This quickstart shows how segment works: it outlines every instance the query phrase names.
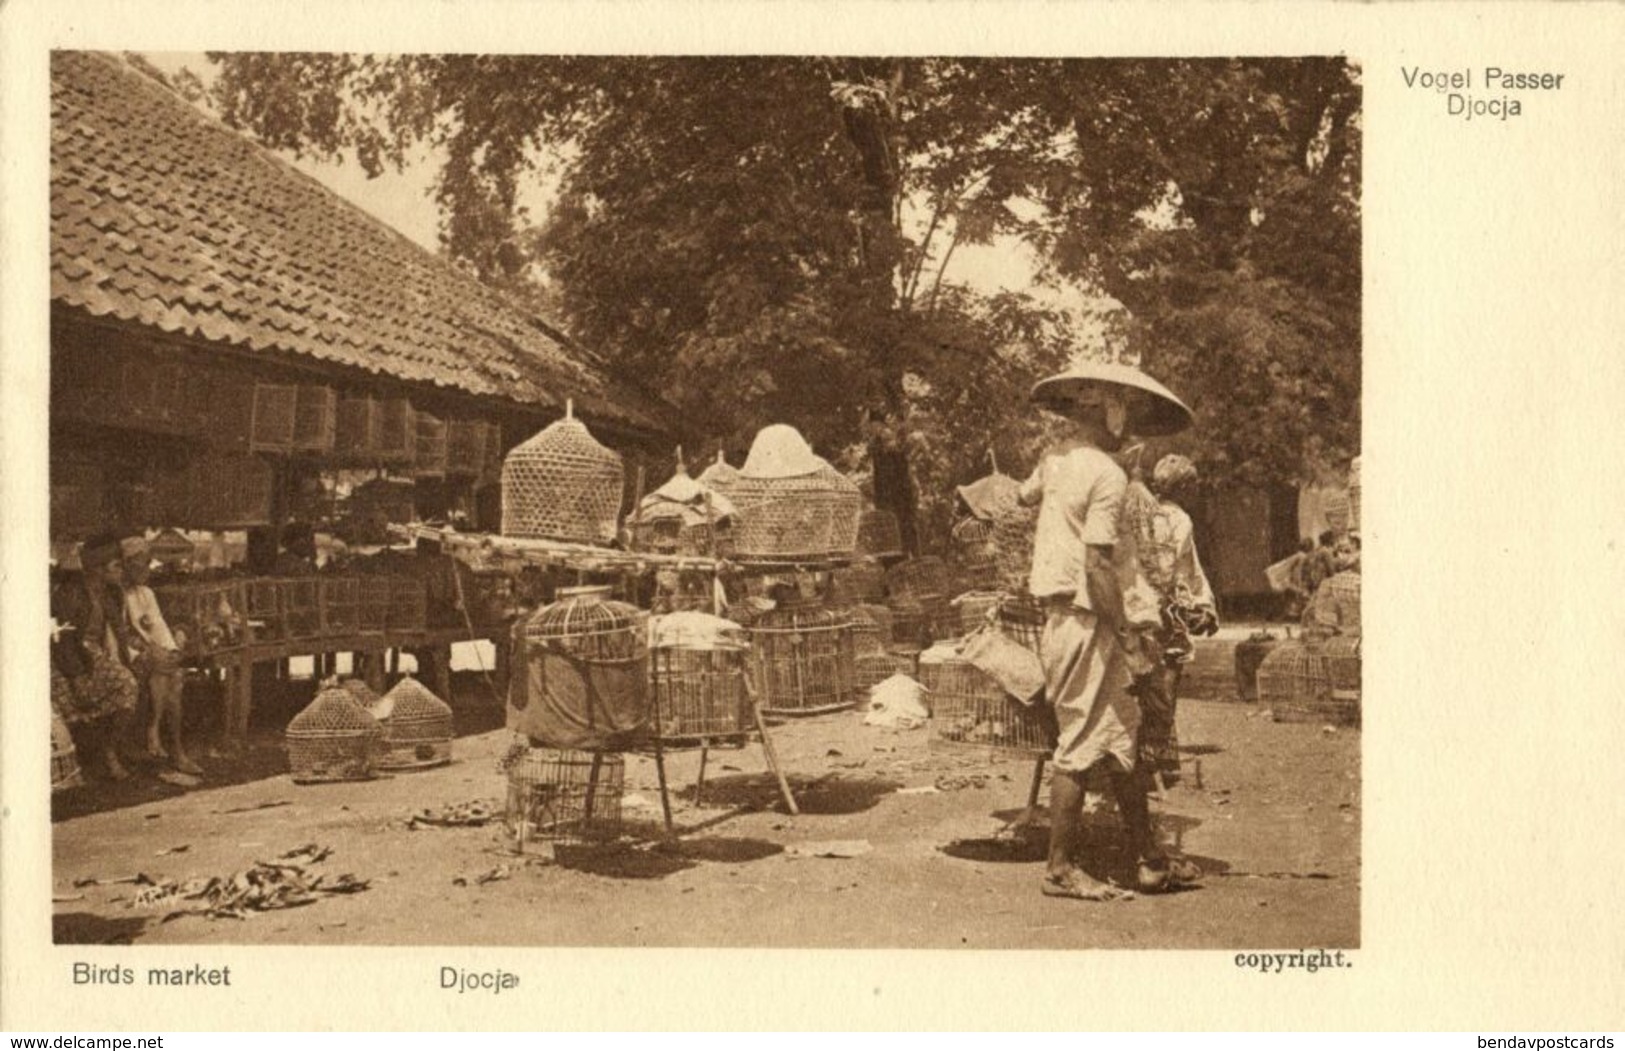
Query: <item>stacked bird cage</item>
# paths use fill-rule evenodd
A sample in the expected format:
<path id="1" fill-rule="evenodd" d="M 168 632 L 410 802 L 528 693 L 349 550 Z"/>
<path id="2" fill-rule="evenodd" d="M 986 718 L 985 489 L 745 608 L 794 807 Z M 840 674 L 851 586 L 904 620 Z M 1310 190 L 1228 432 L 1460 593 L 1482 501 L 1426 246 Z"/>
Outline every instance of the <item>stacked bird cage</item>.
<path id="1" fill-rule="evenodd" d="M 244 620 L 247 609 L 246 585 L 242 579 L 201 581 L 159 586 L 153 589 L 166 622 L 174 632 L 183 657 L 190 660 L 200 660 L 238 647 L 245 641 Z"/>
<path id="2" fill-rule="evenodd" d="M 899 557 L 903 554 L 900 524 L 895 514 L 886 510 L 875 508 L 863 512 L 859 519 L 857 540 L 855 550 L 857 554 L 873 558 Z"/>
<path id="3" fill-rule="evenodd" d="M 75 746 L 67 723 L 53 706 L 51 710 L 50 739 L 51 746 L 50 765 L 50 789 L 53 793 L 81 785 L 81 774 Z"/>
<path id="4" fill-rule="evenodd" d="M 1323 723 L 1347 726 L 1358 726 L 1360 718 L 1357 643 L 1352 659 L 1347 651 L 1348 644 L 1342 641 L 1328 650 L 1326 641 L 1300 639 L 1283 642 L 1270 651 L 1259 665 L 1257 675 L 1258 700 L 1270 710 L 1276 722 Z M 1348 687 L 1348 669 L 1351 658 L 1354 662 L 1354 689 Z"/>
<path id="5" fill-rule="evenodd" d="M 329 683 L 317 695 L 313 702 L 292 719 L 285 730 L 284 738 L 293 781 L 299 784 L 370 779 L 374 776 L 384 737 L 383 729 L 375 718 L 359 703 L 348 689 Z"/>
<path id="6" fill-rule="evenodd" d="M 417 411 L 414 422 L 415 430 L 413 452 L 412 475 L 422 478 L 442 478 L 448 473 L 449 453 L 448 422 L 443 419 L 427 412 Z"/>
<path id="7" fill-rule="evenodd" d="M 938 648 L 920 656 L 919 681 L 929 692 L 931 715 L 929 743 L 937 747 L 981 751 L 1000 757 L 1038 759 L 1052 753 L 1056 743 L 1056 726 L 1051 707 L 1043 702 L 1025 705 L 1010 697 L 992 677 L 950 652 Z"/>
<path id="8" fill-rule="evenodd" d="M 510 691 L 509 726 L 542 745 L 607 751 L 632 744 L 642 732 L 649 716 L 648 675 L 648 614 L 634 606 L 610 599 L 610 587 L 560 588 L 557 601 L 537 611 L 519 627 L 523 670 L 516 673 L 524 691 Z"/>
<path id="9" fill-rule="evenodd" d="M 247 620 L 256 641 L 280 641 L 288 638 L 287 627 L 282 610 L 282 591 L 279 580 L 271 578 L 253 578 L 244 583 L 245 608 Z"/>
<path id="10" fill-rule="evenodd" d="M 637 516 L 630 531 L 634 550 L 694 556 L 725 555 L 731 548 L 731 523 L 736 510 L 729 498 L 688 476 L 679 450 L 676 471 L 671 479 L 640 502 Z"/>
<path id="11" fill-rule="evenodd" d="M 296 453 L 327 454 L 332 452 L 335 446 L 338 403 L 337 393 L 332 387 L 316 384 L 302 384 L 297 387 L 292 448 Z"/>
<path id="12" fill-rule="evenodd" d="M 426 629 L 428 621 L 427 583 L 424 579 L 407 576 L 388 576 L 389 600 L 387 626 L 389 631 L 422 631 Z"/>
<path id="13" fill-rule="evenodd" d="M 320 602 L 319 580 L 315 577 L 283 578 L 276 583 L 280 592 L 279 605 L 287 639 L 302 640 L 314 638 L 322 634 L 322 614 Z"/>
<path id="14" fill-rule="evenodd" d="M 970 591 L 960 595 L 951 602 L 958 616 L 959 635 L 968 635 L 985 625 L 996 613 L 1004 599 L 1004 593 L 996 591 Z"/>
<path id="15" fill-rule="evenodd" d="M 857 701 L 851 624 L 845 615 L 819 606 L 792 602 L 761 615 L 749 628 L 752 645 L 754 676 L 760 692 L 760 709 L 766 713 L 784 715 L 809 715 L 849 708 Z"/>
<path id="16" fill-rule="evenodd" d="M 621 832 L 625 771 L 624 760 L 619 754 L 548 748 L 525 748 L 511 755 L 506 762 L 508 785 L 505 812 L 506 825 L 517 853 L 523 854 L 532 841 L 567 845 L 600 842 L 617 838 Z"/>
<path id="17" fill-rule="evenodd" d="M 391 578 L 384 575 L 365 574 L 358 578 L 358 631 L 369 634 L 381 633 L 387 630 L 391 600 Z"/>
<path id="18" fill-rule="evenodd" d="M 1348 479 L 1349 505 L 1349 530 L 1355 532 L 1359 532 L 1361 527 L 1361 457 L 1355 455 L 1350 464 Z"/>
<path id="19" fill-rule="evenodd" d="M 960 588 L 964 590 L 986 590 L 999 587 L 1001 579 L 999 563 L 991 523 L 974 517 L 966 517 L 956 524 L 952 531 L 954 569 L 958 578 Z"/>
<path id="20" fill-rule="evenodd" d="M 454 733 L 453 710 L 414 678 L 407 676 L 386 693 L 378 707 L 384 729 L 384 747 L 378 765 L 385 770 L 423 769 L 450 763 Z"/>
<path id="21" fill-rule="evenodd" d="M 753 722 L 745 677 L 749 641 L 740 627 L 732 622 L 698 612 L 685 612 L 660 618 L 654 623 L 651 655 L 654 734 L 667 744 L 739 736 L 751 730 Z"/>
<path id="22" fill-rule="evenodd" d="M 549 539 L 590 544 L 607 544 L 616 540 L 624 488 L 622 456 L 595 441 L 585 426 L 573 417 L 573 407 L 567 406 L 567 415 L 512 449 L 504 460 L 501 475 L 502 511 L 501 531 L 506 536 Z"/>
<path id="23" fill-rule="evenodd" d="M 880 563 L 870 560 L 862 560 L 833 570 L 831 574 L 831 600 L 839 604 L 871 604 L 883 602 L 885 598 L 886 571 Z"/>
<path id="24" fill-rule="evenodd" d="M 350 576 L 326 576 L 318 579 L 318 594 L 321 630 L 324 635 L 330 636 L 355 634 L 361 628 L 361 578 Z"/>
<path id="25" fill-rule="evenodd" d="M 892 642 L 893 623 L 891 610 L 884 606 L 869 604 L 860 604 L 850 608 L 849 617 L 851 621 L 854 653 L 860 656 L 866 654 L 885 653 Z"/>
<path id="26" fill-rule="evenodd" d="M 764 428 L 757 436 L 745 466 L 724 490 L 738 511 L 733 533 L 735 557 L 743 561 L 786 562 L 850 558 L 856 546 L 863 499 L 856 485 L 813 452 L 799 433 L 784 424 Z"/>
<path id="27" fill-rule="evenodd" d="M 889 570 L 887 576 L 889 603 L 894 613 L 896 638 L 918 639 L 924 644 L 959 634 L 957 616 L 949 602 L 949 579 L 946 565 L 937 556 L 925 556 L 900 563 Z"/>

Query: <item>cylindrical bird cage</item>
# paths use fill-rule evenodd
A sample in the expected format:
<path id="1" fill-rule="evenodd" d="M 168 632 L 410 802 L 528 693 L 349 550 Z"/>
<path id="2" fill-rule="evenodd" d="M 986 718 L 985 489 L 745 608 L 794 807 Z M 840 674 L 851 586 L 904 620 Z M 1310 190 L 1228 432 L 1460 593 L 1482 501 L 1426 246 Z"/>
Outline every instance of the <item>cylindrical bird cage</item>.
<path id="1" fill-rule="evenodd" d="M 748 732 L 754 726 L 745 676 L 749 641 L 742 629 L 732 622 L 700 612 L 685 612 L 656 619 L 652 629 L 651 662 L 654 717 L 653 733 L 666 743 L 738 736 Z"/>
<path id="2" fill-rule="evenodd" d="M 648 720 L 648 614 L 632 605 L 609 599 L 609 587 L 561 588 L 557 601 L 534 613 L 518 630 L 523 652 L 523 670 L 516 673 L 509 701 L 509 726 L 538 742 L 552 747 L 613 750 L 632 744 Z"/>
<path id="3" fill-rule="evenodd" d="M 383 727 L 356 699 L 349 689 L 330 684 L 319 692 L 313 702 L 291 720 L 284 734 L 290 769 L 295 784 L 371 779 L 374 775 L 383 740 Z"/>
<path id="4" fill-rule="evenodd" d="M 884 509 L 870 509 L 861 514 L 858 525 L 858 534 L 855 552 L 860 555 L 876 558 L 901 556 L 903 552 L 900 524 L 895 514 Z"/>
<path id="5" fill-rule="evenodd" d="M 625 772 L 624 760 L 619 754 L 527 747 L 507 762 L 508 783 L 505 818 L 516 852 L 523 854 L 529 842 L 564 844 L 599 842 L 615 838 L 620 834 Z"/>
<path id="6" fill-rule="evenodd" d="M 993 678 L 957 656 L 930 650 L 919 659 L 919 679 L 929 692 L 931 714 L 930 743 L 937 747 L 984 751 L 998 757 L 1038 759 L 1050 754 L 1055 748 L 1057 730 L 1051 706 L 1043 702 L 1025 705 L 1008 696 Z"/>
<path id="7" fill-rule="evenodd" d="M 616 539 L 624 488 L 622 456 L 598 443 L 568 407 L 566 415 L 510 451 L 504 461 L 501 474 L 502 510 L 502 534 L 515 537 L 538 538 L 603 545 Z"/>
<path id="8" fill-rule="evenodd" d="M 1004 594 L 997 591 L 972 591 L 959 595 L 952 603 L 957 615 L 959 632 L 962 635 L 969 635 L 982 627 L 994 617 L 1004 599 Z"/>
<path id="9" fill-rule="evenodd" d="M 886 652 L 892 641 L 892 613 L 887 607 L 869 604 L 860 604 L 850 609 L 854 653 L 860 655 Z"/>
<path id="10" fill-rule="evenodd" d="M 954 569 L 961 588 L 967 590 L 990 590 L 1000 587 L 1001 578 L 992 524 L 988 521 L 968 516 L 956 524 L 952 531 Z"/>
<path id="11" fill-rule="evenodd" d="M 1355 727 L 1360 721 L 1357 640 L 1341 641 L 1328 648 L 1329 641 L 1291 640 L 1276 646 L 1259 665 L 1257 677 L 1259 702 L 1268 706 L 1276 722 L 1316 722 Z M 1349 689 L 1349 663 L 1354 661 L 1353 688 Z"/>
<path id="12" fill-rule="evenodd" d="M 81 785 L 81 774 L 75 746 L 67 723 L 53 706 L 50 715 L 50 741 L 51 745 L 50 768 L 50 790 L 54 793 Z"/>
<path id="13" fill-rule="evenodd" d="M 993 504 L 991 522 L 994 553 L 1002 586 L 1011 590 L 1026 590 L 1031 570 L 1037 518 L 1037 509 L 1022 506 L 1017 499 L 1015 491 L 1011 489 Z"/>
<path id="14" fill-rule="evenodd" d="M 450 763 L 454 729 L 453 710 L 414 678 L 407 676 L 386 693 L 380 706 L 383 713 L 384 751 L 378 763 L 382 769 L 399 770 L 428 768 Z"/>
<path id="15" fill-rule="evenodd" d="M 735 558 L 746 561 L 777 562 L 851 557 L 857 544 L 862 498 L 857 485 L 815 454 L 795 428 L 774 424 L 759 431 L 743 469 L 720 489 L 732 500 L 738 513 L 733 532 Z"/>
<path id="16" fill-rule="evenodd" d="M 749 629 L 753 650 L 753 665 L 762 712 L 784 715 L 809 715 L 851 707 L 857 701 L 851 624 L 845 615 L 820 607 L 793 603 L 763 614 Z"/>
<path id="17" fill-rule="evenodd" d="M 839 604 L 878 603 L 885 601 L 886 570 L 877 562 L 864 560 L 833 570 L 831 574 L 831 600 Z"/>

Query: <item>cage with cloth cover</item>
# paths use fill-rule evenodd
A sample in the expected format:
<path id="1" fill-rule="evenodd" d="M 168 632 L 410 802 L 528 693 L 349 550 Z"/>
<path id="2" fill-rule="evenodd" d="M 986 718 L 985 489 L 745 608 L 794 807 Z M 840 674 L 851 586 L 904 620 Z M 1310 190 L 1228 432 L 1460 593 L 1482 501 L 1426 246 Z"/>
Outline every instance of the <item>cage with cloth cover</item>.
<path id="1" fill-rule="evenodd" d="M 542 746 L 587 751 L 618 751 L 634 745 L 646 726 L 649 714 L 648 663 L 648 613 L 629 604 L 611 599 L 609 587 L 561 588 L 557 600 L 514 626 L 516 667 L 510 679 L 506 725 Z"/>

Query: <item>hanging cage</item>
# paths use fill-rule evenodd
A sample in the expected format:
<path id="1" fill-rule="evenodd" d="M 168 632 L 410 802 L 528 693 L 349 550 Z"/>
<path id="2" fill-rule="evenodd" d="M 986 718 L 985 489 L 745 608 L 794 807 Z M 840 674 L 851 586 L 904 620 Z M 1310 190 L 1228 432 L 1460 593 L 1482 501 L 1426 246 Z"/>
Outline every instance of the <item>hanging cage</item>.
<path id="1" fill-rule="evenodd" d="M 1001 586 L 1009 590 L 1022 591 L 1026 589 L 1031 571 L 1038 510 L 1021 505 L 1013 489 L 1001 495 L 992 505 L 991 525 L 994 556 Z"/>
<path id="2" fill-rule="evenodd" d="M 934 747 L 987 752 L 991 757 L 1039 759 L 1054 752 L 1057 731 L 1052 708 L 1043 701 L 1027 706 L 1011 698 L 994 679 L 958 656 L 940 650 L 923 653 L 919 662 L 919 680 L 927 690 L 931 714 L 929 740 Z"/>
<path id="3" fill-rule="evenodd" d="M 615 541 L 624 491 L 623 461 L 619 454 L 595 441 L 583 423 L 573 417 L 573 406 L 567 406 L 566 415 L 509 452 L 501 469 L 502 534 L 513 537 L 538 538 L 601 545 Z"/>
<path id="4" fill-rule="evenodd" d="M 529 843 L 575 844 L 601 842 L 617 838 L 621 834 L 625 770 L 624 758 L 614 753 L 520 747 L 506 761 L 507 774 L 506 825 L 516 853 L 524 853 Z"/>
<path id="5" fill-rule="evenodd" d="M 285 730 L 284 738 L 293 781 L 300 784 L 371 779 L 374 775 L 383 740 L 383 727 L 355 698 L 350 689 L 330 684 L 320 691 L 312 703 L 294 717 Z"/>
<path id="6" fill-rule="evenodd" d="M 806 715 L 849 708 L 857 702 L 851 623 L 844 614 L 818 606 L 793 602 L 761 615 L 749 628 L 755 682 L 760 692 L 760 708 L 765 714 Z"/>
<path id="7" fill-rule="evenodd" d="M 390 770 L 423 769 L 450 763 L 455 721 L 451 707 L 413 677 L 407 675 L 385 694 L 380 705 L 384 735 L 383 753 L 379 760 L 380 768 Z"/>

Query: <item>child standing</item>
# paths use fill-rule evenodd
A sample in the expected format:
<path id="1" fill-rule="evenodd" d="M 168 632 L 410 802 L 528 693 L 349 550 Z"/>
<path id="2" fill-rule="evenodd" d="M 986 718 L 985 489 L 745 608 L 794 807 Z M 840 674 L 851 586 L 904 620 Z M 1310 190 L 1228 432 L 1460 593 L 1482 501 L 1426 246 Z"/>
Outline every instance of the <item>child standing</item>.
<path id="1" fill-rule="evenodd" d="M 160 609 L 155 594 L 147 582 L 150 572 L 150 553 L 145 539 L 126 540 L 122 547 L 124 558 L 124 611 L 130 634 L 132 666 L 147 683 L 151 700 L 151 714 L 147 729 L 147 749 L 150 756 L 170 759 L 176 770 L 189 775 L 199 775 L 203 772 L 186 754 L 183 743 L 182 712 L 183 679 L 179 646 Z M 167 721 L 170 745 L 166 753 L 162 740 L 162 731 Z"/>

